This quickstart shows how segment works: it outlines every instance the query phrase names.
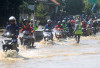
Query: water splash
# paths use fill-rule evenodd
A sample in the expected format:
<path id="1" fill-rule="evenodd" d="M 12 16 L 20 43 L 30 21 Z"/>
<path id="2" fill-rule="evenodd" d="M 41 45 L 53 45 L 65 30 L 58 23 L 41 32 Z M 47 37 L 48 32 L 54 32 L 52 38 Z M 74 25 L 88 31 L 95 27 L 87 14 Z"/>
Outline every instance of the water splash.
<path id="1" fill-rule="evenodd" d="M 18 55 L 17 52 L 12 50 L 13 51 L 9 51 L 6 53 L 2 51 L 0 51 L 0 61 L 7 61 L 5 62 L 11 61 L 9 62 L 13 61 L 11 62 L 15 61 L 14 62 L 21 60 L 24 60 L 25 58 Z"/>

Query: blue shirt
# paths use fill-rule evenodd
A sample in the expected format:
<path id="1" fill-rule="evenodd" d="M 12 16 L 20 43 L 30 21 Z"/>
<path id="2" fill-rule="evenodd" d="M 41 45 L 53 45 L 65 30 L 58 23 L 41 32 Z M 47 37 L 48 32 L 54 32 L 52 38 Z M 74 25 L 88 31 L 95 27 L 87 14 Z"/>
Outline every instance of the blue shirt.
<path id="1" fill-rule="evenodd" d="M 7 31 L 13 33 L 11 34 L 19 35 L 19 26 L 15 24 L 16 25 L 12 25 L 10 24 L 6 26 L 6 29 L 5 34 Z"/>
<path id="2" fill-rule="evenodd" d="M 46 29 L 52 30 L 53 28 L 53 26 L 51 25 L 46 24 L 45 26 L 45 30 Z"/>

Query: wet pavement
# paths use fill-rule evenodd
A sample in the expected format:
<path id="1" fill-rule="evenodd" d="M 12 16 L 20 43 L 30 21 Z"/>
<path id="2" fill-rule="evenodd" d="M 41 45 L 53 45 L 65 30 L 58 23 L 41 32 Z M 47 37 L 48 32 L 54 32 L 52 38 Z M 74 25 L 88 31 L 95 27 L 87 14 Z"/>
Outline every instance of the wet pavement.
<path id="1" fill-rule="evenodd" d="M 100 33 L 98 33 L 97 36 L 91 36 L 85 37 L 81 37 L 81 41 L 80 44 L 76 44 L 74 38 L 63 39 L 59 41 L 56 40 L 58 39 L 54 39 L 54 42 L 51 42 L 51 41 L 46 45 L 44 41 L 43 40 L 40 42 L 36 42 L 35 44 L 36 48 L 34 48 L 28 49 L 20 45 L 19 50 L 20 48 L 19 54 L 16 58 L 6 57 L 5 58 L 3 51 L 2 53 L 2 48 L 0 45 L 0 68 L 99 68 L 100 66 L 100 57 L 99 59 L 100 55 Z M 4 38 L 0 36 L 0 43 L 2 46 L 1 42 L 3 39 Z"/>

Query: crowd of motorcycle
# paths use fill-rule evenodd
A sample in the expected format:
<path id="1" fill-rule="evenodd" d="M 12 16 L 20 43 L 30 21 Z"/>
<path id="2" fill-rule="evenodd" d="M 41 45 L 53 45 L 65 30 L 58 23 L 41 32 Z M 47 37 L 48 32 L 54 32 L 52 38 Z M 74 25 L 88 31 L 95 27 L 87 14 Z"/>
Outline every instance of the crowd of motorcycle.
<path id="1" fill-rule="evenodd" d="M 43 29 L 43 37 L 44 41 L 48 42 L 49 40 L 54 41 L 53 38 L 56 37 L 59 41 L 59 39 L 63 39 L 63 38 L 65 39 L 69 37 L 69 38 L 73 38 L 76 30 L 76 32 L 80 31 L 79 32 L 82 30 L 83 31 L 79 34 L 83 36 L 96 35 L 96 33 L 100 31 L 100 24 L 98 22 L 91 18 L 89 21 L 83 20 L 78 19 L 80 18 L 75 19 L 77 18 L 73 19 L 68 19 L 64 18 L 62 21 L 58 21 L 55 26 L 51 23 L 54 23 L 50 20 L 51 19 L 47 20 L 47 23 Z M 19 30 L 19 28 L 18 30 L 19 26 L 17 26 L 15 22 L 16 22 L 16 18 L 13 16 L 12 15 L 9 19 L 10 24 L 6 27 L 6 30 L 2 36 L 5 37 L 3 41 L 1 42 L 3 43 L 2 46 L 4 52 L 7 52 L 9 50 L 17 50 L 15 51 L 19 52 L 18 45 L 19 47 L 18 43 L 17 38 L 19 38 L 21 45 L 27 46 L 29 47 L 33 47 L 34 49 L 35 38 L 34 34 L 35 30 L 33 30 L 33 20 L 29 22 L 26 18 L 23 23 L 24 23 L 20 31 Z M 76 28 L 75 24 L 79 24 L 81 25 L 81 29 L 79 26 L 77 27 Z M 19 33 L 20 32 L 22 34 L 21 37 L 18 37 Z M 76 38 L 77 43 L 79 43 L 80 39 L 81 38 L 78 38 L 78 41 Z M 34 26 L 37 27 L 39 26 Z M 77 36 L 79 37 L 81 36 Z"/>
<path id="2" fill-rule="evenodd" d="M 65 39 L 69 37 L 69 38 L 74 37 L 76 29 L 78 28 L 75 27 L 75 24 L 77 24 L 76 20 L 77 21 L 80 23 L 77 23 L 81 25 L 81 29 L 82 31 L 81 36 L 87 36 L 92 35 L 96 35 L 96 33 L 100 31 L 100 23 L 97 21 L 91 18 L 87 21 L 85 19 L 83 20 L 78 19 L 80 18 L 72 19 L 68 19 L 64 18 L 62 21 L 58 21 L 56 25 L 55 27 L 54 25 L 54 34 L 55 36 L 58 40 L 62 38 L 66 38 Z M 46 29 L 45 27 L 44 36 L 44 40 L 46 41 L 50 40 L 50 37 L 52 41 L 52 31 L 48 30 L 51 28 L 49 27 Z"/>

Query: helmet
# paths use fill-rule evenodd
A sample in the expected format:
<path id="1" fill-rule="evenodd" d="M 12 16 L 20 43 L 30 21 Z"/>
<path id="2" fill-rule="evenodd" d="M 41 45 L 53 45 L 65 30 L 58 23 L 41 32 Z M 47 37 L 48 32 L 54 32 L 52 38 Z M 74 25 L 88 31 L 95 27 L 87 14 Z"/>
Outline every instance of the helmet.
<path id="1" fill-rule="evenodd" d="M 66 21 L 67 20 L 62 20 L 62 23 L 65 23 Z"/>
<path id="2" fill-rule="evenodd" d="M 29 23 L 29 20 L 28 19 L 24 19 L 23 21 L 24 25 L 25 23 Z"/>
<path id="3" fill-rule="evenodd" d="M 57 24 L 60 25 L 61 25 L 61 22 L 59 20 Z"/>
<path id="4" fill-rule="evenodd" d="M 27 25 L 29 23 L 28 19 L 24 19 L 23 22 L 24 25 Z"/>
<path id="5" fill-rule="evenodd" d="M 74 21 L 77 23 L 79 23 L 79 20 Z"/>
<path id="6" fill-rule="evenodd" d="M 49 19 L 48 21 L 47 19 L 47 24 L 50 25 L 52 21 Z"/>
<path id="7" fill-rule="evenodd" d="M 82 24 L 85 24 L 85 21 L 82 21 Z"/>
<path id="8" fill-rule="evenodd" d="M 47 24 L 49 22 L 50 23 L 53 21 L 49 20 L 51 19 L 47 20 Z"/>
<path id="9" fill-rule="evenodd" d="M 33 22 L 35 20 L 31 19 L 30 22 Z"/>
<path id="10" fill-rule="evenodd" d="M 64 20 L 68 19 L 66 18 L 65 16 Z"/>
<path id="11" fill-rule="evenodd" d="M 71 23 L 74 23 L 74 20 L 71 20 Z"/>
<path id="12" fill-rule="evenodd" d="M 13 16 L 12 15 L 9 19 L 9 21 L 13 20 L 16 21 L 16 18 Z"/>
<path id="13" fill-rule="evenodd" d="M 30 20 L 33 21 L 33 19 Z"/>
<path id="14" fill-rule="evenodd" d="M 28 22 L 28 19 L 23 19 L 23 22 Z"/>
<path id="15" fill-rule="evenodd" d="M 35 23 L 37 23 L 37 20 L 35 20 Z"/>

